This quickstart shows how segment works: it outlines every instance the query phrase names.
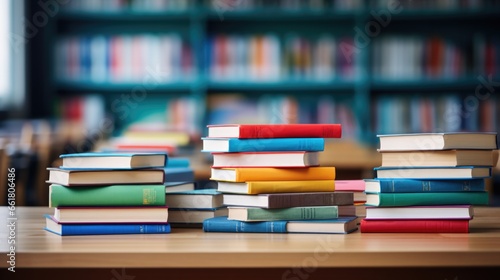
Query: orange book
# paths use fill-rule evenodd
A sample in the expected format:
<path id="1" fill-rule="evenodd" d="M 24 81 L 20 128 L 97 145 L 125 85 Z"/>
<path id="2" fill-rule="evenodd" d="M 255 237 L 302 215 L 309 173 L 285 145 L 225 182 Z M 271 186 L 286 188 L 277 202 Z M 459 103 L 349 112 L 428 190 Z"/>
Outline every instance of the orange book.
<path id="1" fill-rule="evenodd" d="M 336 175 L 335 167 L 320 167 L 298 168 L 284 168 L 262 167 L 257 167 L 253 168 L 211 168 L 211 180 L 235 182 L 258 181 L 292 181 L 321 180 L 334 180 Z"/>

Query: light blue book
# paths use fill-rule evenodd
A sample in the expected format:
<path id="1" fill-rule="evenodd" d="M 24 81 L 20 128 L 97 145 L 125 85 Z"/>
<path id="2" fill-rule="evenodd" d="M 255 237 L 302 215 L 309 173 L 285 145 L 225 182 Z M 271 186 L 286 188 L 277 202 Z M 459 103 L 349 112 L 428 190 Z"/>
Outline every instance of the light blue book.
<path id="1" fill-rule="evenodd" d="M 275 151 L 273 152 L 286 151 L 323 151 L 325 143 L 323 138 L 282 138 L 260 139 L 248 139 L 226 138 L 202 138 L 203 142 L 203 147 L 202 152 L 268 152 Z"/>

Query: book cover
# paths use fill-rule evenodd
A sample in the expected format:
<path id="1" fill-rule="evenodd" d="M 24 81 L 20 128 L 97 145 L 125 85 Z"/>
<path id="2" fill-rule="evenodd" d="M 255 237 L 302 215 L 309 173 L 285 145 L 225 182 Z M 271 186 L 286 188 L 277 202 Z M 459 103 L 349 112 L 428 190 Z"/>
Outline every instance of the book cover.
<path id="1" fill-rule="evenodd" d="M 225 138 L 205 138 L 202 138 L 203 144 L 202 152 L 271 152 L 294 151 L 324 151 L 324 138 L 283 138 L 261 139 L 247 139 Z"/>
<path id="2" fill-rule="evenodd" d="M 254 195 L 238 194 L 231 194 L 227 193 L 223 194 L 223 203 L 226 205 L 238 206 L 257 207 L 272 209 L 307 206 L 321 206 L 344 205 L 352 205 L 354 202 L 352 193 L 322 192 L 300 192 L 296 193 L 285 193 L 263 194 Z"/>
<path id="3" fill-rule="evenodd" d="M 464 166 L 460 166 L 458 167 L 378 167 L 374 169 L 377 174 L 377 178 L 390 179 L 395 178 L 418 179 L 475 179 L 491 177 L 491 167 Z"/>
<path id="4" fill-rule="evenodd" d="M 492 150 L 497 149 L 497 133 L 479 133 L 458 132 L 454 133 L 426 133 L 404 134 L 397 134 L 377 135 L 380 142 L 380 147 L 379 151 L 409 151 L 432 150 L 466 149 L 481 149 Z"/>
<path id="5" fill-rule="evenodd" d="M 381 152 L 382 162 L 381 166 L 386 167 L 405 167 L 409 166 L 420 167 L 429 166 L 442 167 L 471 166 L 493 166 L 493 150 L 440 150 L 438 151 L 417 151 L 385 152 Z"/>
<path id="6" fill-rule="evenodd" d="M 186 209 L 184 208 L 197 209 L 207 209 L 218 208 L 223 206 L 223 194 L 214 189 L 199 189 L 195 190 L 178 192 L 171 192 L 166 194 L 166 205 L 171 209 L 175 208 L 179 208 Z"/>
<path id="7" fill-rule="evenodd" d="M 212 153 L 213 161 L 212 168 L 251 167 L 277 167 L 281 168 L 292 167 L 312 167 L 319 166 L 319 152 L 243 152 L 241 153 Z"/>
<path id="8" fill-rule="evenodd" d="M 68 187 L 51 183 L 49 187 L 49 207 L 70 206 L 165 206 L 165 185 L 118 185 L 102 186 L 84 187 Z"/>
<path id="9" fill-rule="evenodd" d="M 172 225 L 177 226 L 181 224 L 199 224 L 200 228 L 204 220 L 216 217 L 224 216 L 228 216 L 228 209 L 222 206 L 217 208 L 209 209 L 205 209 L 183 208 L 169 208 L 169 215 L 168 222 Z"/>
<path id="10" fill-rule="evenodd" d="M 125 223 L 113 224 L 67 224 L 58 222 L 52 215 L 45 215 L 46 223 L 45 230 L 62 236 L 83 235 L 107 235 L 130 234 L 166 234 L 171 232 L 171 227 L 169 223 L 159 223 L 137 224 L 129 224 Z"/>
<path id="11" fill-rule="evenodd" d="M 407 179 L 401 178 L 403 179 L 365 179 L 366 185 L 366 193 L 408 193 L 431 192 L 481 192 L 485 190 L 485 179 L 470 179 L 460 180 L 462 179 L 449 180 L 441 179 L 443 180 Z"/>
<path id="12" fill-rule="evenodd" d="M 365 181 L 363 180 L 335 180 L 335 185 L 336 191 L 345 191 L 360 192 L 364 192 L 365 190 Z"/>
<path id="13" fill-rule="evenodd" d="M 338 218 L 339 214 L 338 206 L 311 206 L 307 207 L 296 207 L 276 209 L 270 209 L 246 207 L 228 207 L 228 220 L 251 221 L 262 221 L 285 220 L 309 220 L 332 219 Z"/>
<path id="14" fill-rule="evenodd" d="M 335 167 L 320 167 L 298 168 L 277 168 L 267 167 L 257 168 L 248 167 L 244 168 L 211 168 L 211 180 L 235 182 L 258 181 L 272 181 L 295 180 L 335 180 Z"/>
<path id="15" fill-rule="evenodd" d="M 111 207 L 105 206 L 101 207 L 95 206 L 90 207 L 82 206 L 77 207 L 75 206 L 66 206 L 54 208 L 54 218 L 61 223 L 166 223 L 168 218 L 168 207 L 164 206 L 132 206 L 128 207 L 122 206 L 115 206 Z"/>
<path id="16" fill-rule="evenodd" d="M 46 182 L 48 183 L 69 186 L 79 186 L 102 185 L 131 184 L 163 184 L 165 176 L 163 169 L 135 169 L 129 170 L 117 169 L 113 170 L 93 169 L 72 169 L 52 168 L 50 167 L 46 169 L 49 171 L 49 178 Z"/>
<path id="17" fill-rule="evenodd" d="M 190 167 L 190 160 L 189 158 L 179 157 L 169 157 L 167 163 L 166 167 L 169 168 L 185 168 Z"/>
<path id="18" fill-rule="evenodd" d="M 426 192 L 424 193 L 367 193 L 367 200 L 365 205 L 370 206 L 388 207 L 397 206 L 415 206 L 438 205 L 488 205 L 488 192 L 448 192 L 434 193 Z"/>
<path id="19" fill-rule="evenodd" d="M 366 219 L 370 220 L 373 219 L 383 220 L 388 219 L 472 219 L 474 215 L 473 208 L 471 205 L 437 205 L 435 206 L 416 206 L 394 207 L 366 207 Z"/>
<path id="20" fill-rule="evenodd" d="M 195 181 L 195 177 L 194 170 L 190 167 L 166 167 L 168 168 L 164 168 L 165 176 L 165 183 L 170 182 L 184 182 Z"/>
<path id="21" fill-rule="evenodd" d="M 469 233 L 469 219 L 461 220 L 389 220 L 373 220 L 361 219 L 360 228 L 361 233 Z"/>
<path id="22" fill-rule="evenodd" d="M 223 124 L 219 125 L 208 125 L 208 137 L 239 138 L 241 139 L 246 138 L 340 138 L 342 133 L 342 128 L 341 124 Z"/>
<path id="23" fill-rule="evenodd" d="M 79 153 L 63 154 L 59 156 L 62 160 L 62 164 L 61 168 L 76 169 L 122 169 L 145 168 L 162 168 L 166 166 L 168 159 L 167 153 L 123 153 L 117 152 L 113 153 L 109 152 L 90 152 L 88 153 Z"/>
<path id="24" fill-rule="evenodd" d="M 218 191 L 225 193 L 256 194 L 271 193 L 316 192 L 333 192 L 335 189 L 335 185 L 333 180 L 311 180 L 307 181 L 256 181 L 240 183 L 230 182 L 218 182 Z"/>

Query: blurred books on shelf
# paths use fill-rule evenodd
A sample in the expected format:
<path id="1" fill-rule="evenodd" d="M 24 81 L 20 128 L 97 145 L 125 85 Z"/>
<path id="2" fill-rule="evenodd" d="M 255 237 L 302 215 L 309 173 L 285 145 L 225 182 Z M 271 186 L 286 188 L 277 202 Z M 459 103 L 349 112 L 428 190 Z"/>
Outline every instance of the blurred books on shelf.
<path id="1" fill-rule="evenodd" d="M 96 11 L 121 12 L 128 10 L 139 11 L 148 11 L 152 12 L 165 11 L 183 11 L 194 5 L 193 0 L 129 0 L 125 1 L 119 0 L 109 0 L 103 1 L 97 0 L 71 0 L 63 6 L 66 11 L 85 11 L 89 12 Z"/>

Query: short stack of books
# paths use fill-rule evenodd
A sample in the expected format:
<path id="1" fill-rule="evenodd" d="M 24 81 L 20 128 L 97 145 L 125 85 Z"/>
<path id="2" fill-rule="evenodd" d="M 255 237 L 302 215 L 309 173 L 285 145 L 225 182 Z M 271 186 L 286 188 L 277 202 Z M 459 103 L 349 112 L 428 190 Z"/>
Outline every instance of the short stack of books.
<path id="1" fill-rule="evenodd" d="M 54 214 L 46 216 L 46 230 L 61 235 L 93 235 L 116 234 L 138 234 L 169 233 L 171 228 L 168 222 L 168 210 L 165 200 L 164 171 L 168 158 L 167 153 L 136 153 L 130 154 L 93 152 L 95 153 L 77 153 L 60 155 L 63 164 L 58 168 L 49 168 L 49 207 L 54 208 Z"/>
<path id="2" fill-rule="evenodd" d="M 456 133 L 402 134 L 396 135 L 379 135 L 380 145 L 379 151 L 382 156 L 382 165 L 376 169 L 377 179 L 367 180 L 365 189 L 367 196 L 366 218 L 361 221 L 360 230 L 364 233 L 382 232 L 447 233 L 469 233 L 469 221 L 474 218 L 473 205 L 488 205 L 488 193 L 485 189 L 485 178 L 491 177 L 491 170 L 494 160 L 494 151 L 497 147 L 496 133 Z"/>
<path id="3" fill-rule="evenodd" d="M 205 232 L 274 232 L 289 233 L 293 232 L 312 233 L 348 233 L 357 229 L 353 193 L 335 193 L 335 168 L 319 166 L 318 153 L 324 150 L 324 138 L 340 138 L 342 127 L 338 124 L 307 124 L 253 125 L 208 125 L 208 137 L 203 138 L 203 151 L 213 153 L 213 162 L 210 179 L 217 182 L 217 190 L 223 193 L 223 202 L 228 208 L 228 215 L 207 219 L 202 223 Z"/>

